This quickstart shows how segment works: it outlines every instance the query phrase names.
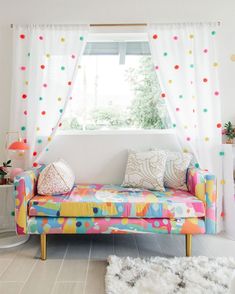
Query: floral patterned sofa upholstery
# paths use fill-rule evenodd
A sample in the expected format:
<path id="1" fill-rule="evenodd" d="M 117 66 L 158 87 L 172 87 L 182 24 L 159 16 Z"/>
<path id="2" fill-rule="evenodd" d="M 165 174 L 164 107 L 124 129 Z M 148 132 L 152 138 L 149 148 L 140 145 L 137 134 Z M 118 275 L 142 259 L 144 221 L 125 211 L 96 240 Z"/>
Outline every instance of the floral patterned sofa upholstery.
<path id="1" fill-rule="evenodd" d="M 41 234 L 41 255 L 42 259 L 46 259 L 46 234 L 105 234 L 140 233 L 184 234 L 186 237 L 186 255 L 191 256 L 191 240 L 193 234 L 216 234 L 216 202 L 217 194 L 215 177 L 207 172 L 194 168 L 189 168 L 187 174 L 187 181 L 188 191 L 168 189 L 164 192 L 125 188 L 121 186 L 93 184 L 88 185 L 84 184 L 75 185 L 71 192 L 63 195 L 49 196 L 45 196 L 37 195 L 37 180 L 41 169 L 35 169 L 27 171 L 15 178 L 16 214 L 15 212 L 17 234 Z"/>

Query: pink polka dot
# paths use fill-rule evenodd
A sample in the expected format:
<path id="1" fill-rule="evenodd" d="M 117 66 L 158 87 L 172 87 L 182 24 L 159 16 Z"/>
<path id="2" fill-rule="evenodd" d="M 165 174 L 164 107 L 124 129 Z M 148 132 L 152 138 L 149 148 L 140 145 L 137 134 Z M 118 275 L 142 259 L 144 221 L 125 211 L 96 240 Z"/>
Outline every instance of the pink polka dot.
<path id="1" fill-rule="evenodd" d="M 71 56 L 72 59 L 75 59 L 75 55 L 73 53 Z"/>
<path id="2" fill-rule="evenodd" d="M 24 70 L 25 72 L 26 68 L 25 66 L 21 66 L 20 68 L 23 72 Z"/>
<path id="3" fill-rule="evenodd" d="M 165 98 L 166 96 L 165 92 L 164 94 L 163 92 L 161 95 L 162 98 Z"/>
<path id="4" fill-rule="evenodd" d="M 222 126 L 222 124 L 221 123 L 217 123 L 217 128 L 221 128 Z"/>
<path id="5" fill-rule="evenodd" d="M 177 71 L 179 69 L 179 65 L 175 65 L 174 67 Z"/>
<path id="6" fill-rule="evenodd" d="M 42 111 L 41 113 L 42 115 L 46 115 L 46 111 Z"/>
<path id="7" fill-rule="evenodd" d="M 45 88 L 48 86 L 45 82 L 43 85 L 44 89 Z"/>
<path id="8" fill-rule="evenodd" d="M 203 51 L 204 53 L 208 53 L 208 49 L 204 49 Z"/>
<path id="9" fill-rule="evenodd" d="M 71 100 L 74 98 L 70 97 L 70 101 Z"/>
<path id="10" fill-rule="evenodd" d="M 57 126 L 61 127 L 62 125 L 62 123 L 58 123 L 60 124 Z"/>
<path id="11" fill-rule="evenodd" d="M 156 39 L 154 40 L 158 39 L 158 35 L 156 34 L 154 34 L 153 37 L 153 39 Z"/>
<path id="12" fill-rule="evenodd" d="M 158 70 L 159 70 L 159 66 L 155 66 L 155 69 Z"/>
<path id="13" fill-rule="evenodd" d="M 23 113 L 25 114 L 23 115 L 27 115 L 28 114 L 26 109 Z"/>
<path id="14" fill-rule="evenodd" d="M 45 65 L 41 65 L 40 67 L 42 70 L 45 69 Z"/>
<path id="15" fill-rule="evenodd" d="M 38 165 L 35 161 L 33 164 L 33 167 L 37 167 Z"/>
<path id="16" fill-rule="evenodd" d="M 177 107 L 176 110 L 177 112 L 180 111 L 180 108 Z"/>
<path id="17" fill-rule="evenodd" d="M 22 94 L 22 99 L 26 99 L 27 98 L 27 94 Z"/>
<path id="18" fill-rule="evenodd" d="M 24 34 L 20 34 L 20 39 L 25 39 L 25 35 Z"/>
<path id="19" fill-rule="evenodd" d="M 208 82 L 208 79 L 207 78 L 203 78 L 203 82 L 206 83 Z"/>
<path id="20" fill-rule="evenodd" d="M 71 86 L 72 82 L 70 81 L 69 80 L 68 85 Z"/>
<path id="21" fill-rule="evenodd" d="M 37 154 L 37 152 L 35 150 L 33 153 L 33 156 L 36 156 Z"/>
<path id="22" fill-rule="evenodd" d="M 178 40 L 178 36 L 174 36 L 173 38 L 174 40 Z"/>
<path id="23" fill-rule="evenodd" d="M 189 137 L 187 137 L 186 140 L 189 141 L 192 139 Z"/>
<path id="24" fill-rule="evenodd" d="M 216 90 L 214 93 L 215 96 L 218 96 L 219 94 L 218 90 L 217 92 Z"/>
<path id="25" fill-rule="evenodd" d="M 43 40 L 43 36 L 39 36 L 39 40 Z"/>

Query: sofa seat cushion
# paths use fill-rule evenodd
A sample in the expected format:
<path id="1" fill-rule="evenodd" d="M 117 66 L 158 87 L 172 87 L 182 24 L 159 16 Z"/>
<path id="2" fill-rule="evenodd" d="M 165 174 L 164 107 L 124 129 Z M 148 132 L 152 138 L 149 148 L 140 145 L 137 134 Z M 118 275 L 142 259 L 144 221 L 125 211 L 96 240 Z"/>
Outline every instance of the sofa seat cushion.
<path id="1" fill-rule="evenodd" d="M 133 218 L 184 218 L 201 217 L 205 216 L 205 210 L 204 203 L 196 197 L 185 191 L 176 190 L 172 189 L 168 189 L 164 192 L 151 191 L 147 190 L 125 188 L 120 186 L 110 185 L 104 185 L 95 184 L 91 185 L 76 185 L 68 194 L 53 196 L 42 196 L 38 195 L 33 197 L 29 202 L 29 216 L 36 216 L 59 217 L 111 217 L 122 218 L 126 217 Z"/>

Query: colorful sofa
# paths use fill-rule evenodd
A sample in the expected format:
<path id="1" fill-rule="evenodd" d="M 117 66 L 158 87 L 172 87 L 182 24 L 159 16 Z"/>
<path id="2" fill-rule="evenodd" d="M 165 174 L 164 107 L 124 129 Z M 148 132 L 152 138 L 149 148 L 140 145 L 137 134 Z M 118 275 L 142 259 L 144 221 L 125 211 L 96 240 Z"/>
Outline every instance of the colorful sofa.
<path id="1" fill-rule="evenodd" d="M 207 172 L 193 168 L 189 168 L 187 174 L 187 180 L 188 192 L 179 190 L 168 189 L 164 192 L 151 191 L 125 188 L 121 186 L 93 184 L 89 185 L 80 184 L 75 186 L 71 192 L 63 195 L 51 196 L 43 196 L 37 195 L 37 182 L 39 174 L 41 170 L 37 169 L 27 171 L 14 179 L 16 206 L 15 210 L 16 226 L 17 233 L 20 235 L 29 234 L 40 234 L 41 238 L 41 259 L 46 260 L 46 236 L 49 234 L 113 234 L 146 233 L 175 234 L 184 234 L 186 237 L 186 256 L 190 256 L 191 252 L 192 234 L 216 234 L 216 202 L 217 194 L 215 177 Z"/>

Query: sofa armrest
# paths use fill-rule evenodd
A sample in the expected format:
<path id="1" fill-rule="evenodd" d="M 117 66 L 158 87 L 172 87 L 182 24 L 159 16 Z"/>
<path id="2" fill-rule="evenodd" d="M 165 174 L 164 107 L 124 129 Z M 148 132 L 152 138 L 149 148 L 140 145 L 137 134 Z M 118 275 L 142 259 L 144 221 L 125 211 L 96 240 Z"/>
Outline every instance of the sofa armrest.
<path id="1" fill-rule="evenodd" d="M 15 199 L 15 212 L 16 230 L 19 235 L 22 235 L 27 234 L 27 212 L 28 201 L 35 195 L 37 186 L 37 182 L 39 174 L 43 167 L 39 167 L 41 168 L 29 170 L 22 173 L 14 179 Z"/>
<path id="2" fill-rule="evenodd" d="M 216 179 L 215 175 L 210 174 L 208 171 L 204 171 L 196 168 L 189 168 L 187 175 L 187 185 L 190 193 L 194 195 L 204 202 L 206 211 L 205 221 L 206 227 L 206 233 L 211 234 L 215 234 L 217 230 L 217 186 Z"/>

